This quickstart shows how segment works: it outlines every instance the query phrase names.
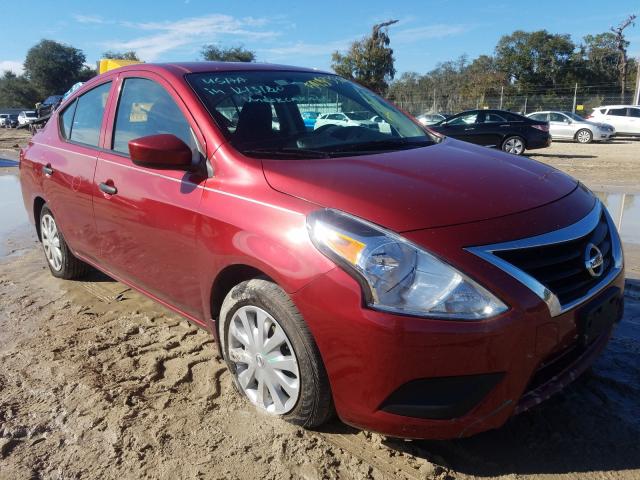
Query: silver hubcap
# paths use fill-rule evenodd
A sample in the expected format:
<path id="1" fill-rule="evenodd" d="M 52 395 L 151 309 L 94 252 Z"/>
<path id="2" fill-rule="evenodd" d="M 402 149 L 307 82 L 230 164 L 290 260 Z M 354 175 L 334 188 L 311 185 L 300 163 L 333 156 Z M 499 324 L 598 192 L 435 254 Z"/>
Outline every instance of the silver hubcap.
<path id="1" fill-rule="evenodd" d="M 60 238 L 54 218 L 50 214 L 45 214 L 41 220 L 41 237 L 45 255 L 49 263 L 54 270 L 59 271 L 62 266 L 62 251 L 60 247 Z"/>
<path id="2" fill-rule="evenodd" d="M 524 148 L 523 142 L 520 139 L 516 138 L 512 138 L 507 140 L 504 147 L 504 151 L 514 154 L 521 154 Z"/>
<path id="3" fill-rule="evenodd" d="M 590 133 L 586 131 L 582 131 L 578 133 L 578 141 L 581 143 L 585 143 L 589 142 L 590 138 Z"/>
<path id="4" fill-rule="evenodd" d="M 282 415 L 292 410 L 297 401 L 300 389 L 299 368 L 291 343 L 280 325 L 269 313 L 255 306 L 243 306 L 236 311 L 230 323 L 227 342 L 229 360 L 235 365 L 235 376 L 240 387 L 251 403 L 271 414 Z"/>

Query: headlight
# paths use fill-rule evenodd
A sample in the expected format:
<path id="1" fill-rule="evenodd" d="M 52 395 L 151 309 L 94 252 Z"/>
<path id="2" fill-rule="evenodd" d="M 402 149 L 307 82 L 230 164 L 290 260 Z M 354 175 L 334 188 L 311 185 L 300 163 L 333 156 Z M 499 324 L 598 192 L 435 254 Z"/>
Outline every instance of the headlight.
<path id="1" fill-rule="evenodd" d="M 308 230 L 313 243 L 321 252 L 340 265 L 361 284 L 368 305 L 376 309 L 418 316 L 468 320 L 482 319 L 494 316 L 507 310 L 506 306 L 488 291 L 446 263 L 395 234 L 365 221 L 335 210 L 314 211 L 307 219 Z"/>

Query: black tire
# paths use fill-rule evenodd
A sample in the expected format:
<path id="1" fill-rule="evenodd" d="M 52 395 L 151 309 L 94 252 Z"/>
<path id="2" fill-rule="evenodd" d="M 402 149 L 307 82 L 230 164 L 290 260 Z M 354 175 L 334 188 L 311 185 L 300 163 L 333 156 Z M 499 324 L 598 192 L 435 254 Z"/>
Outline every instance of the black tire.
<path id="1" fill-rule="evenodd" d="M 501 150 L 505 152 L 517 155 L 524 155 L 526 143 L 524 138 L 516 135 L 512 135 L 505 138 L 501 145 Z"/>
<path id="2" fill-rule="evenodd" d="M 593 136 L 592 132 L 588 129 L 581 129 L 577 132 L 576 133 L 575 138 L 578 143 L 587 144 L 592 142 L 593 140 Z"/>
<path id="3" fill-rule="evenodd" d="M 265 311 L 275 319 L 284 331 L 293 348 L 298 365 L 300 388 L 295 406 L 289 411 L 279 416 L 288 422 L 308 428 L 318 427 L 330 419 L 334 413 L 331 391 L 326 371 L 316 344 L 301 315 L 288 295 L 277 284 L 265 279 L 257 278 L 237 284 L 228 294 L 223 302 L 218 323 L 218 331 L 224 358 L 233 379 L 234 385 L 238 392 L 245 396 L 237 379 L 235 362 L 229 360 L 229 330 L 231 321 L 236 311 L 242 307 L 248 306 L 257 307 Z"/>
<path id="4" fill-rule="evenodd" d="M 43 249 L 47 263 L 51 272 L 54 277 L 65 279 L 73 279 L 81 277 L 90 271 L 91 267 L 74 256 L 63 237 L 62 233 L 55 222 L 55 218 L 46 204 L 42 208 L 39 221 L 40 237 L 43 244 Z M 61 258 L 59 262 L 59 268 L 56 268 L 49 259 L 45 245 L 46 241 L 42 235 L 46 236 L 46 232 L 43 232 L 43 222 L 46 217 L 50 217 L 53 221 L 56 228 Z"/>

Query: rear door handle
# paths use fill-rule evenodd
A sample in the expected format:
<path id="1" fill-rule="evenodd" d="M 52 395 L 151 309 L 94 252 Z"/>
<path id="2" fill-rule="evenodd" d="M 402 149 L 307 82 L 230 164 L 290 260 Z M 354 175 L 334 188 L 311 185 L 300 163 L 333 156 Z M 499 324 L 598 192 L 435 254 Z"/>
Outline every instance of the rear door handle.
<path id="1" fill-rule="evenodd" d="M 100 183 L 99 185 L 99 189 L 103 192 L 109 195 L 113 195 L 117 193 L 117 188 L 114 186 L 109 185 L 105 183 Z"/>
<path id="2" fill-rule="evenodd" d="M 50 163 L 42 167 L 42 172 L 43 172 L 45 176 L 50 177 L 54 172 L 53 168 L 52 170 Z"/>

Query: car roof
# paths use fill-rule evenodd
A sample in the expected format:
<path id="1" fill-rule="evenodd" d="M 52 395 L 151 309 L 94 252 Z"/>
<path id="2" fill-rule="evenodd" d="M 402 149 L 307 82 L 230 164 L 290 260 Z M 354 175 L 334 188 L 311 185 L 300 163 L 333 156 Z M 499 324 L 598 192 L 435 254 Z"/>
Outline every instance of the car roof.
<path id="1" fill-rule="evenodd" d="M 112 70 L 108 72 L 142 71 L 162 72 L 160 71 L 170 72 L 176 74 L 201 73 L 209 72 L 257 71 L 291 71 L 315 73 L 332 74 L 331 72 L 327 72 L 316 69 L 286 65 L 255 62 L 230 62 L 202 61 L 200 62 L 151 63 L 145 63 L 129 65 Z"/>
<path id="2" fill-rule="evenodd" d="M 606 108 L 640 108 L 640 105 L 630 105 L 626 104 L 628 105 L 605 105 L 597 107 L 593 108 L 595 109 Z"/>

